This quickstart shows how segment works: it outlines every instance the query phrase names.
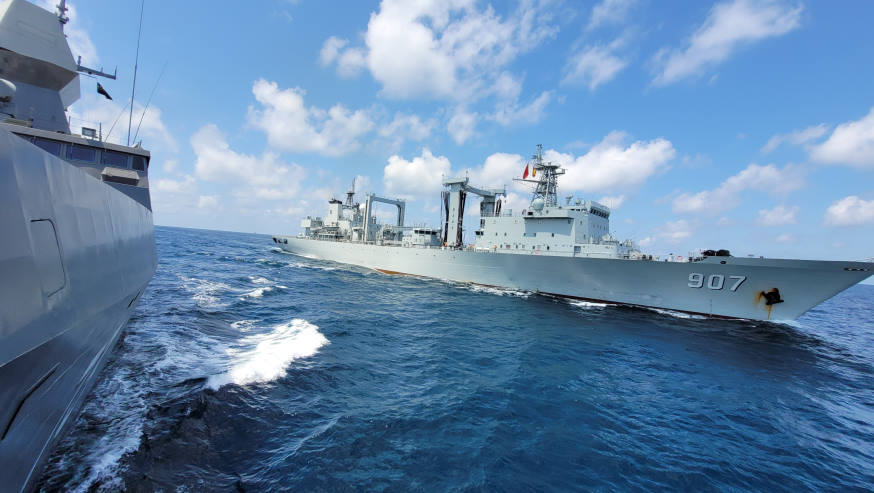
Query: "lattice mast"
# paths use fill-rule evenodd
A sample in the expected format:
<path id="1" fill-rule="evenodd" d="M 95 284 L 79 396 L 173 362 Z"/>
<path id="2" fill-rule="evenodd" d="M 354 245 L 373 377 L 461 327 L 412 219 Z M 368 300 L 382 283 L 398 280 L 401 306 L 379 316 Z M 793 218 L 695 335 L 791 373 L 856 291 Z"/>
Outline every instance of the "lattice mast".
<path id="1" fill-rule="evenodd" d="M 521 181 L 536 184 L 532 198 L 532 202 L 538 198 L 542 199 L 545 206 L 557 206 L 557 186 L 558 176 L 565 174 L 565 170 L 560 165 L 549 162 L 543 160 L 542 151 L 542 144 L 538 144 L 536 153 L 532 155 L 531 162 L 534 176 L 538 179 L 516 179 L 516 181 Z"/>

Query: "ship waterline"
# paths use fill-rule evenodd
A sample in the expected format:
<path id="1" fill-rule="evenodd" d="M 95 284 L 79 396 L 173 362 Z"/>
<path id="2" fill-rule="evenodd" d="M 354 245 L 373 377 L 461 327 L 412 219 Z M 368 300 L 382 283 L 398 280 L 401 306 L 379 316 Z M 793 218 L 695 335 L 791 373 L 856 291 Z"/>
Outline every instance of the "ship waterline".
<path id="1" fill-rule="evenodd" d="M 565 169 L 544 160 L 540 144 L 530 161 L 535 179 L 527 179 L 528 166 L 520 181 L 534 185 L 530 205 L 517 215 L 502 208 L 505 188 L 473 186 L 467 177 L 445 179 L 441 228 L 404 225 L 405 201 L 367 194 L 364 205 L 355 202 L 354 182 L 344 201 L 331 198 L 326 218 L 308 216 L 300 222 L 303 232 L 296 237 L 274 236 L 272 241 L 288 252 L 385 271 L 522 290 L 572 298 L 681 311 L 711 316 L 763 320 L 792 320 L 818 304 L 871 275 L 874 263 L 734 257 L 726 250 L 705 250 L 681 262 L 679 257 L 664 261 L 640 250 L 632 239 L 620 240 L 610 233 L 610 208 L 598 202 L 567 196 L 563 204 L 558 201 L 558 179 Z M 464 243 L 464 214 L 467 195 L 480 196 L 479 219 L 474 230 L 474 244 Z M 395 224 L 379 224 L 372 215 L 373 201 L 396 205 L 398 212 Z"/>
<path id="2" fill-rule="evenodd" d="M 279 248 L 291 253 L 370 268 L 384 272 L 406 274 L 460 282 L 472 283 L 594 301 L 667 309 L 717 317 L 769 320 L 793 320 L 811 308 L 869 276 L 871 264 L 862 262 L 819 261 L 734 257 L 707 257 L 694 262 L 669 262 L 529 254 L 515 254 L 437 247 L 407 247 L 320 240 L 300 237 L 273 236 Z M 768 303 L 768 293 L 779 291 L 780 302 Z"/>

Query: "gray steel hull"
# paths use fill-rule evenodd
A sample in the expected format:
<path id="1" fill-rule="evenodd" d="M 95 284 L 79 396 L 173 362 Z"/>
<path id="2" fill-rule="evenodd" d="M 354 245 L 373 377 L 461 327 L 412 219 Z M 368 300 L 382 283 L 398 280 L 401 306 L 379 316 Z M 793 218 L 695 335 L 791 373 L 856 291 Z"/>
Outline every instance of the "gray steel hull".
<path id="1" fill-rule="evenodd" d="M 572 298 L 667 309 L 718 317 L 770 320 L 793 320 L 811 308 L 871 275 L 872 263 L 747 258 L 741 257 L 710 257 L 698 262 L 685 263 L 500 253 L 432 248 L 409 248 L 345 242 L 322 241 L 306 238 L 277 236 L 280 248 L 292 253 L 361 266 L 391 273 L 400 273 L 537 292 Z M 775 288 L 779 290 L 782 302 L 769 305 L 763 294 Z M 701 286 L 697 287 L 700 274 Z"/>
<path id="2" fill-rule="evenodd" d="M 0 246 L 0 437 L 0 461 L 3 480 L 0 491 L 32 489 L 53 446 L 73 420 L 157 266 L 151 210 L 119 191 L 66 162 L 0 128 L 0 227 L 4 237 Z"/>

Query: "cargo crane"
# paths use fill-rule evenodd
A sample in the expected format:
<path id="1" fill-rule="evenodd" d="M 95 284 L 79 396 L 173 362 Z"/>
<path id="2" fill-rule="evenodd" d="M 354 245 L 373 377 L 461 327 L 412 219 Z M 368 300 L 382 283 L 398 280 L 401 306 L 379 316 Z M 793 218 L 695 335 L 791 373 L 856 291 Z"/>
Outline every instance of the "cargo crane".
<path id="1" fill-rule="evenodd" d="M 449 247 L 458 248 L 462 246 L 464 204 L 468 193 L 472 193 L 481 197 L 480 212 L 481 219 L 480 228 L 482 228 L 484 222 L 482 218 L 500 215 L 501 209 L 501 203 L 498 199 L 499 196 L 506 196 L 506 188 L 481 188 L 470 185 L 468 177 L 459 177 L 444 180 L 443 185 L 449 189 L 442 192 L 442 196 L 445 212 L 445 219 L 443 230 L 443 244 Z"/>

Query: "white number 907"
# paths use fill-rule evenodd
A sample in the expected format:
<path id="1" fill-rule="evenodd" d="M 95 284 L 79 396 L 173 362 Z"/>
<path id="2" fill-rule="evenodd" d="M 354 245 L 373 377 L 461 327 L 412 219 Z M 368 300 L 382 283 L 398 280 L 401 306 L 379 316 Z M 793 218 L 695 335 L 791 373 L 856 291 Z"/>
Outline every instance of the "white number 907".
<path id="1" fill-rule="evenodd" d="M 720 274 L 713 274 L 707 277 L 706 286 L 712 290 L 722 290 L 725 285 L 725 276 Z M 700 273 L 690 273 L 688 279 L 688 287 L 693 288 L 702 288 L 705 284 L 705 276 Z M 737 290 L 742 283 L 746 280 L 746 276 L 728 276 L 730 281 L 734 281 L 729 290 L 733 292 Z"/>

